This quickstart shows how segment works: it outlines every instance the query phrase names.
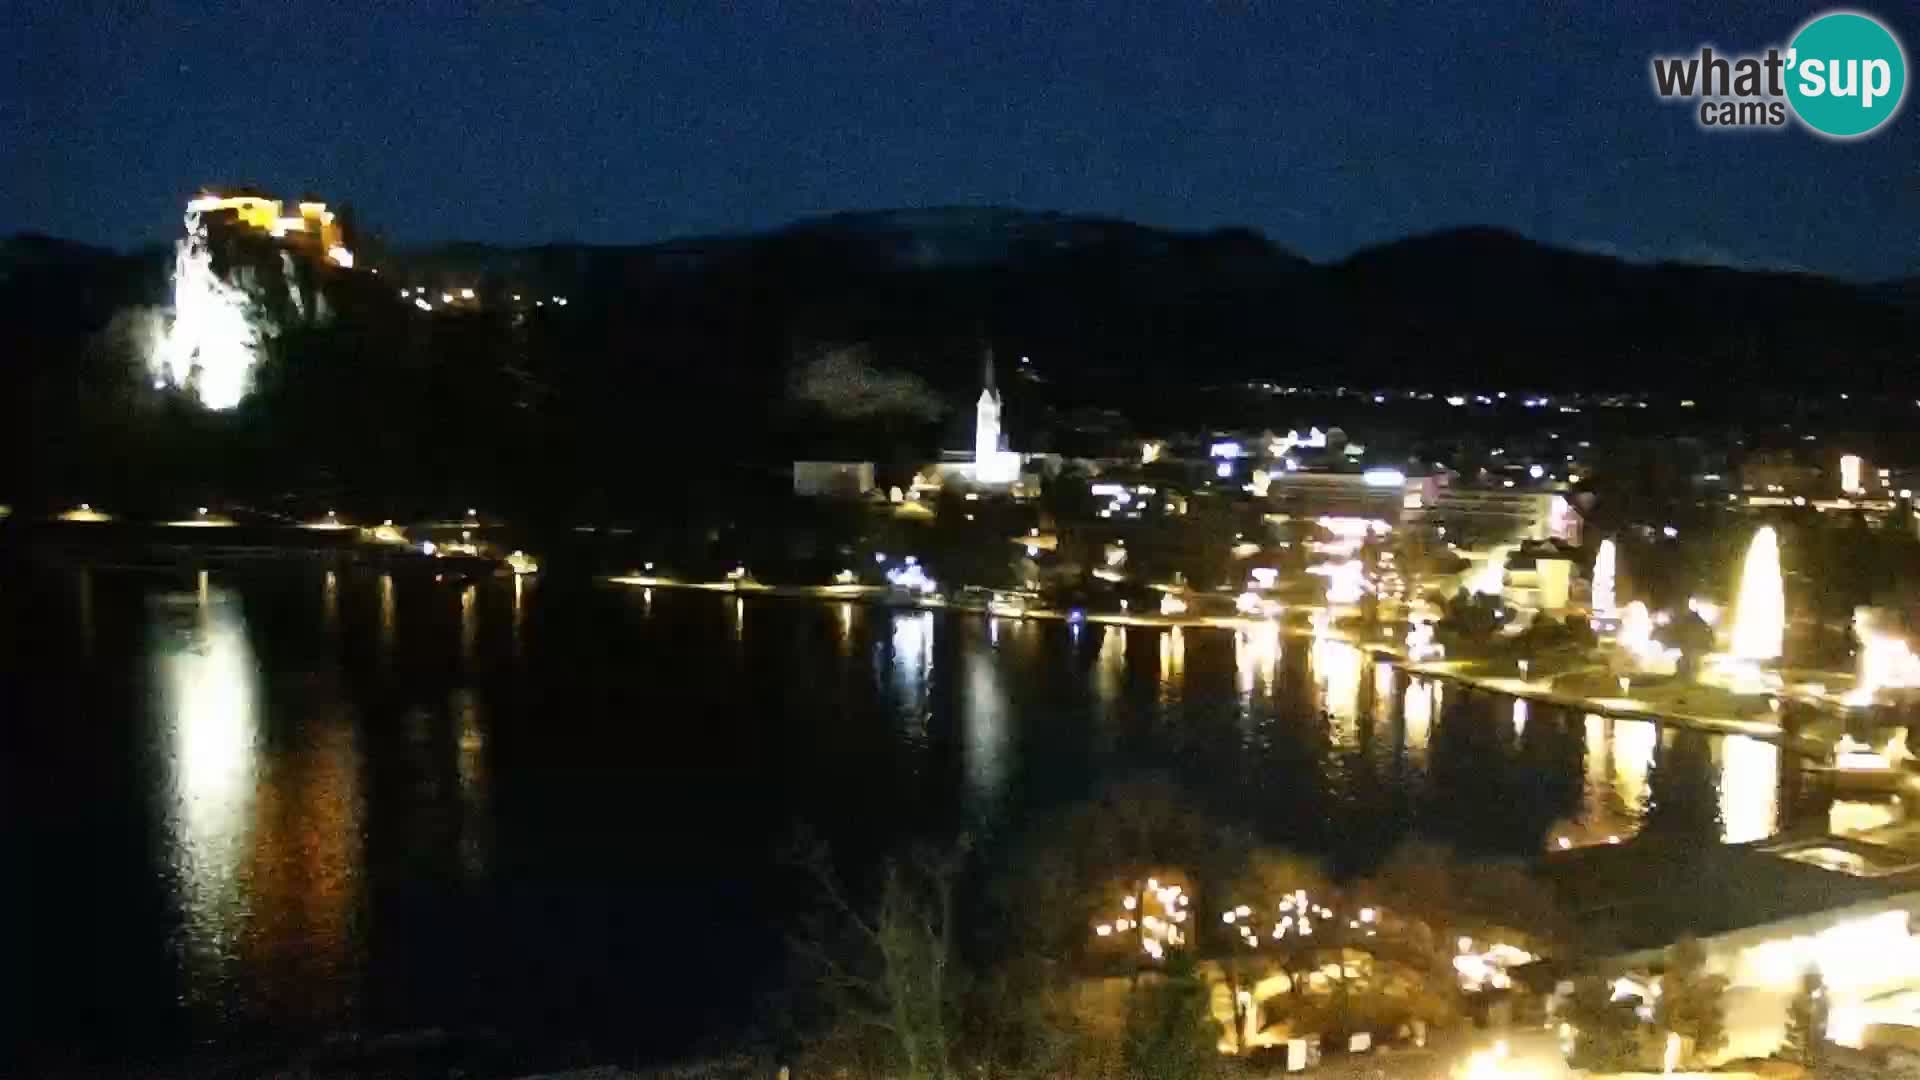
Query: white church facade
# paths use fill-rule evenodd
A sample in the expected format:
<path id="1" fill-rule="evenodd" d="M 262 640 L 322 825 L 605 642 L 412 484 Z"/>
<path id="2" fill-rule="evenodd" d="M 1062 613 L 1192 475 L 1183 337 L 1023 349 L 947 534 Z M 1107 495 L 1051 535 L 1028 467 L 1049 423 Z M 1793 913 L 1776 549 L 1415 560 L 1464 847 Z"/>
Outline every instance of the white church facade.
<path id="1" fill-rule="evenodd" d="M 975 436 L 972 469 L 969 478 L 975 486 L 986 488 L 1012 487 L 1020 478 L 1021 455 L 1006 448 L 1002 422 L 1003 400 L 995 385 L 992 357 L 990 350 L 984 364 L 984 385 L 976 404 Z"/>

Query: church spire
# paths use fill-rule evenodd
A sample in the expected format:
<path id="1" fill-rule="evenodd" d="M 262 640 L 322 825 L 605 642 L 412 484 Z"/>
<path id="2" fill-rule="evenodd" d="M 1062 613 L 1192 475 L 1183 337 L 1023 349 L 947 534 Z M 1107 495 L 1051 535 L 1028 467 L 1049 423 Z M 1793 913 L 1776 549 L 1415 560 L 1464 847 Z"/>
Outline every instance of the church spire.
<path id="1" fill-rule="evenodd" d="M 983 343 L 982 353 L 983 369 L 983 391 L 998 398 L 994 375 L 994 354 L 991 342 Z"/>

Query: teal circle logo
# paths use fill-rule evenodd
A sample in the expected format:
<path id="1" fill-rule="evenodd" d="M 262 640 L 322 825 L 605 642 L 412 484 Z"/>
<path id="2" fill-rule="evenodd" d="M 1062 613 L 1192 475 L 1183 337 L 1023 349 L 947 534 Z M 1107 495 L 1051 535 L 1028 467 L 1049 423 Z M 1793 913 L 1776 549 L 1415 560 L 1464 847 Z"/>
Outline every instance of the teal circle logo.
<path id="1" fill-rule="evenodd" d="M 1851 12 L 1834 12 L 1817 17 L 1801 29 L 1790 45 L 1787 96 L 1797 116 L 1814 131 L 1837 139 L 1863 136 L 1887 122 L 1898 111 L 1906 86 L 1906 59 L 1899 42 L 1886 27 L 1871 17 Z"/>

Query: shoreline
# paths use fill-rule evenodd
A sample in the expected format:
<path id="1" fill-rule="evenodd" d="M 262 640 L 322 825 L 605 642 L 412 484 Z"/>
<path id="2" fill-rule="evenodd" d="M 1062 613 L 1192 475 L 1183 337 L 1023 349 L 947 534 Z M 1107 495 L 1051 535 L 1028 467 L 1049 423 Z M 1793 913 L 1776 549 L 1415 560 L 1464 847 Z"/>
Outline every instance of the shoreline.
<path id="1" fill-rule="evenodd" d="M 1090 625 L 1169 629 L 1205 629 L 1235 632 L 1270 626 L 1283 636 L 1338 642 L 1362 650 L 1370 659 L 1388 663 L 1413 675 L 1554 707 L 1572 709 L 1611 718 L 1639 720 L 1720 735 L 1738 735 L 1776 743 L 1811 757 L 1824 756 L 1827 746 L 1803 735 L 1788 746 L 1788 734 L 1776 723 L 1684 712 L 1627 697 L 1593 697 L 1557 692 L 1547 686 L 1514 677 L 1477 675 L 1448 668 L 1466 661 L 1412 661 L 1395 645 L 1360 640 L 1339 631 L 1316 631 L 1283 625 L 1270 620 L 1235 617 L 1087 612 L 1078 621 Z M 677 589 L 746 597 L 849 602 L 906 610 L 947 611 L 1001 618 L 1062 622 L 1072 621 L 1068 613 L 1056 609 L 992 610 L 990 605 L 954 604 L 943 599 L 906 596 L 884 585 L 773 586 L 750 582 L 688 582 L 646 575 L 608 575 L 597 580 L 626 587 Z"/>

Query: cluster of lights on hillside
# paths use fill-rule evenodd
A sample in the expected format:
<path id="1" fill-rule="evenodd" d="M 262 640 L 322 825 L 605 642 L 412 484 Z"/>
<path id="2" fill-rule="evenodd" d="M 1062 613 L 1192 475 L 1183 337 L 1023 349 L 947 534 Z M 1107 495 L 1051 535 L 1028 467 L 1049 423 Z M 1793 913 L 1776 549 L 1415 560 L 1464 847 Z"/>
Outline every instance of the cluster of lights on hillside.
<path id="1" fill-rule="evenodd" d="M 482 299 L 473 287 L 467 286 L 431 291 L 425 286 L 411 286 L 398 289 L 398 298 L 424 312 L 446 309 L 470 309 L 482 304 Z M 549 303 L 557 307 L 566 307 L 569 302 L 567 297 L 558 294 L 545 298 L 537 298 L 532 302 L 534 307 L 546 307 Z M 512 294 L 512 303 L 519 304 L 524 303 L 523 294 Z"/>

